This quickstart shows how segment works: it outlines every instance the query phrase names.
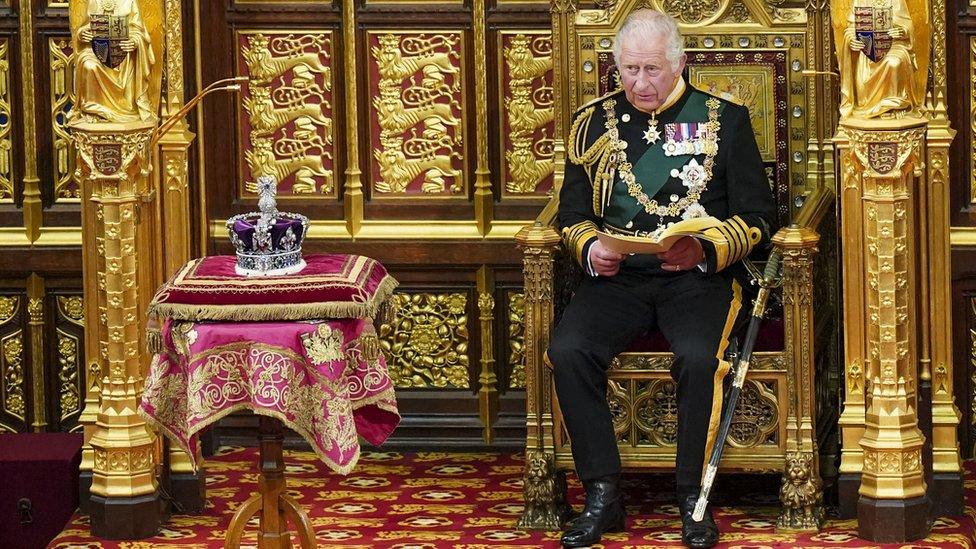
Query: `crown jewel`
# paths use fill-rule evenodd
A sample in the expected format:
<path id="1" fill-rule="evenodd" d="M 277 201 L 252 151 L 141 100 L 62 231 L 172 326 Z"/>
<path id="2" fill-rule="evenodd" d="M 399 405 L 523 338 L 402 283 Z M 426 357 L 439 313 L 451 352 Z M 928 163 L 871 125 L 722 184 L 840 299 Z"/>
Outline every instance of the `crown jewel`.
<path id="1" fill-rule="evenodd" d="M 226 223 L 231 241 L 236 249 L 237 263 L 235 269 L 238 274 L 244 276 L 277 276 L 297 273 L 307 265 L 302 257 L 301 246 L 308 227 L 308 218 L 303 215 L 279 212 L 276 205 L 277 180 L 271 176 L 262 176 L 257 179 L 258 205 L 260 211 L 237 215 L 228 219 Z"/>

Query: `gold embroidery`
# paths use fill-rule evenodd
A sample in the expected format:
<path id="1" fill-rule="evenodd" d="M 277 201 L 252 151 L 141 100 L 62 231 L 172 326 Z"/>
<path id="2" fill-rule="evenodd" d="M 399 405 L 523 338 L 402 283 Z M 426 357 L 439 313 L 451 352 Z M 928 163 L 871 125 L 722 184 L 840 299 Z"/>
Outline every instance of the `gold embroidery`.
<path id="1" fill-rule="evenodd" d="M 342 350 L 343 336 L 342 332 L 337 330 L 333 330 L 326 323 L 319 324 L 315 332 L 304 334 L 301 337 L 303 345 L 309 358 L 316 364 L 341 360 L 345 357 Z"/>

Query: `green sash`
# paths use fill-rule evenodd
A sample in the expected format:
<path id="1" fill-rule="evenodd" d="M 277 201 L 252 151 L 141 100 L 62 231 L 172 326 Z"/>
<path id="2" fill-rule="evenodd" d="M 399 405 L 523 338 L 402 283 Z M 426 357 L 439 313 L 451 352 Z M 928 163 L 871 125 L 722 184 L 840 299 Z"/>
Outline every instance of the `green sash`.
<path id="1" fill-rule="evenodd" d="M 695 155 L 666 156 L 664 152 L 665 139 L 663 138 L 657 143 L 650 146 L 640 158 L 633 165 L 632 172 L 647 196 L 653 198 L 671 177 L 670 173 L 672 169 L 680 169 Z M 624 227 L 642 211 L 643 207 L 635 198 L 630 196 L 626 184 L 618 176 L 615 180 L 609 204 L 604 211 L 604 218 L 606 222 L 619 227 Z M 704 123 L 708 121 L 708 108 L 705 102 L 712 96 L 696 91 L 692 92 L 673 122 L 695 122 Z M 663 125 L 659 129 L 663 132 Z"/>

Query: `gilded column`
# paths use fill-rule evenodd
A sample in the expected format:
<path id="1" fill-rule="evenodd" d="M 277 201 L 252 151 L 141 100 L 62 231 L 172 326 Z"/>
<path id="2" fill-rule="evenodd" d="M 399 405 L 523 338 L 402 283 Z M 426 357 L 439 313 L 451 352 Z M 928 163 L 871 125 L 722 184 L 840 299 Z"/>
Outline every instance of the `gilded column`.
<path id="1" fill-rule="evenodd" d="M 856 517 L 857 500 L 863 461 L 863 455 L 859 442 L 864 434 L 865 416 L 865 371 L 866 357 L 863 343 L 866 339 L 865 327 L 862 323 L 862 312 L 866 307 L 863 293 L 859 290 L 864 287 L 865 257 L 862 253 L 843 253 L 841 259 L 844 293 L 842 314 L 844 330 L 844 400 L 839 422 L 841 433 L 841 457 L 839 485 L 839 504 L 842 517 Z M 840 195 L 841 206 L 840 231 L 846 242 L 860 242 L 863 211 L 860 206 L 861 194 L 861 180 L 857 174 L 848 134 L 842 128 L 833 140 L 843 167 Z"/>
<path id="2" fill-rule="evenodd" d="M 497 386 L 498 380 L 495 367 L 493 330 L 495 302 L 493 293 L 495 288 L 493 274 L 488 266 L 482 266 L 478 272 L 477 278 L 479 296 L 478 301 L 481 336 L 481 359 L 479 381 L 479 413 L 483 426 L 483 440 L 485 444 L 491 444 L 494 439 L 494 425 L 498 415 L 499 400 Z"/>
<path id="3" fill-rule="evenodd" d="M 962 469 L 957 430 L 962 415 L 953 401 L 953 385 L 950 260 L 951 254 L 949 238 L 949 148 L 956 132 L 950 125 L 946 110 L 946 11 L 945 0 L 933 0 L 931 13 L 932 27 L 932 48 L 931 71 L 933 79 L 928 99 L 930 120 L 926 134 L 926 183 L 919 191 L 925 195 L 926 223 L 920 233 L 926 235 L 928 261 L 922 262 L 923 271 L 920 275 L 927 279 L 929 305 L 926 331 L 931 385 L 932 456 L 933 484 L 930 490 L 936 515 L 960 515 L 963 511 Z"/>
<path id="4" fill-rule="evenodd" d="M 160 199 L 156 202 L 158 209 L 158 237 L 155 242 L 157 260 L 160 268 L 153 273 L 152 288 L 157 287 L 193 257 L 191 239 L 190 195 L 188 166 L 189 150 L 195 138 L 183 117 L 159 140 L 156 165 L 154 171 L 154 189 Z M 182 16 L 183 0 L 165 0 L 164 10 L 165 26 L 165 88 L 162 103 L 162 112 L 164 119 L 176 115 L 184 105 L 184 78 Z M 202 471 L 194 472 L 190 458 L 186 453 L 174 445 L 169 445 L 168 457 L 170 473 L 168 490 L 185 512 L 200 512 L 205 504 L 205 479 Z M 146 297 L 152 297 L 148 291 Z"/>
<path id="5" fill-rule="evenodd" d="M 919 429 L 917 408 L 918 358 L 916 290 L 917 286 L 915 233 L 918 227 L 913 203 L 916 181 L 922 173 L 922 149 L 926 120 L 907 117 L 889 121 L 848 119 L 841 122 L 850 139 L 848 177 L 859 179 L 861 190 L 859 204 L 845 203 L 841 208 L 858 207 L 863 210 L 862 225 L 855 234 L 845 232 L 848 242 L 862 242 L 867 274 L 861 287 L 844 286 L 851 292 L 862 292 L 866 306 L 855 321 L 865 326 L 865 348 L 866 405 L 864 434 L 860 441 L 863 458 L 858 516 L 859 536 L 875 541 L 902 541 L 923 538 L 928 532 L 928 502 L 922 464 L 923 437 Z"/>
<path id="6" fill-rule="evenodd" d="M 31 344 L 31 376 L 33 408 L 33 416 L 32 429 L 36 432 L 42 432 L 46 430 L 47 422 L 46 411 L 47 405 L 45 388 L 46 384 L 44 333 L 45 329 L 44 309 L 45 287 L 43 278 L 36 274 L 32 273 L 27 282 L 29 325 Z"/>
<path id="7" fill-rule="evenodd" d="M 777 522 L 777 531 L 818 531 L 825 513 L 822 505 L 823 489 L 818 464 L 815 401 L 815 382 L 813 292 L 813 260 L 816 253 L 819 236 L 812 228 L 794 226 L 778 231 L 772 242 L 783 254 L 783 294 L 786 337 L 786 354 L 793 369 L 787 417 L 787 437 L 786 460 L 781 491 L 782 512 Z"/>
<path id="8" fill-rule="evenodd" d="M 37 172 L 37 155 L 35 107 L 36 83 L 34 77 L 34 35 L 33 31 L 34 9 L 35 0 L 21 0 L 19 6 L 21 59 L 19 64 L 21 69 L 22 97 L 23 114 L 21 123 L 23 127 L 21 134 L 24 144 L 23 210 L 24 214 L 24 223 L 27 239 L 34 243 L 40 236 L 42 224 L 42 206 L 40 184 Z"/>
<path id="9" fill-rule="evenodd" d="M 554 108 L 556 115 L 554 119 L 554 150 L 553 154 L 554 170 L 554 194 L 558 195 L 563 180 L 565 164 L 565 142 L 570 126 L 570 118 L 577 107 L 575 73 L 571 68 L 575 66 L 576 54 L 574 46 L 575 20 L 577 12 L 577 0 L 551 0 L 550 9 L 552 20 L 552 43 Z"/>
<path id="10" fill-rule="evenodd" d="M 90 198 L 82 207 L 94 210 L 94 227 L 86 235 L 84 247 L 96 249 L 95 269 L 85 275 L 96 280 L 97 315 L 89 317 L 88 327 L 96 323 L 101 327 L 97 350 L 104 366 L 101 388 L 101 400 L 90 442 L 93 458 L 90 512 L 93 535 L 109 539 L 127 539 L 147 537 L 155 533 L 160 523 L 160 505 L 153 460 L 156 441 L 143 419 L 136 414 L 143 386 L 141 337 L 146 324 L 140 307 L 139 266 L 137 224 L 141 205 L 149 190 L 147 169 L 151 153 L 148 146 L 156 127 L 156 120 L 123 123 L 81 122 L 73 125 L 72 132 L 79 154 L 79 182 Z M 124 509 L 130 520 L 119 520 L 118 513 Z"/>
<path id="11" fill-rule="evenodd" d="M 342 20 L 344 52 L 345 110 L 346 114 L 345 139 L 347 154 L 347 163 L 345 171 L 344 194 L 343 200 L 346 225 L 349 235 L 354 237 L 360 230 L 364 217 L 364 198 L 359 153 L 359 126 L 357 78 L 356 45 L 356 0 L 343 0 L 343 16 Z"/>
<path id="12" fill-rule="evenodd" d="M 475 173 L 474 205 L 477 225 L 480 235 L 486 235 L 490 232 L 493 215 L 494 198 L 488 165 L 488 131 L 487 70 L 475 70 L 476 113 L 476 132 L 477 162 Z M 475 61 L 475 66 L 487 68 L 487 48 L 485 2 L 473 2 L 473 18 Z"/>
<path id="13" fill-rule="evenodd" d="M 554 229 L 537 222 L 531 226 L 524 227 L 515 237 L 524 254 L 525 330 L 524 334 L 526 399 L 526 448 L 524 486 L 525 509 L 517 524 L 518 528 L 555 530 L 559 528 L 569 511 L 566 501 L 565 475 L 556 472 L 553 434 L 551 374 L 544 361 L 553 321 L 553 278 L 554 256 L 560 245 L 560 238 Z"/>

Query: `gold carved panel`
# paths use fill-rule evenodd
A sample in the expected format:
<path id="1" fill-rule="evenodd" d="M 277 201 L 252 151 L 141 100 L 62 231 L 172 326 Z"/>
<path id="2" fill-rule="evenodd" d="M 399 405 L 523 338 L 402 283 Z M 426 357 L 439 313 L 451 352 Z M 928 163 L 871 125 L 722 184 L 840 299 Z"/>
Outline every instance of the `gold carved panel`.
<path id="1" fill-rule="evenodd" d="M 676 446 L 678 413 L 676 384 L 665 371 L 650 378 L 611 378 L 608 383 L 608 397 L 615 431 L 618 441 L 630 447 L 653 447 L 668 448 Z M 782 388 L 778 379 L 747 379 L 734 414 L 726 443 L 736 448 L 777 448 L 780 442 L 781 420 L 777 397 Z"/>
<path id="2" fill-rule="evenodd" d="M 464 293 L 397 293 L 390 299 L 391 321 L 380 324 L 379 337 L 391 377 L 398 388 L 470 388 L 468 347 L 469 341 L 468 314 L 468 296 Z"/>
<path id="3" fill-rule="evenodd" d="M 18 296 L 0 296 L 0 345 L 0 409 L 8 415 L 22 421 L 26 420 L 25 367 L 26 358 L 25 356 L 24 331 L 16 320 L 21 315 L 20 311 L 22 298 Z"/>
<path id="4" fill-rule="evenodd" d="M 773 86 L 776 76 L 771 66 L 755 65 L 737 65 L 733 67 L 716 65 L 703 65 L 691 64 L 689 68 L 690 80 L 695 87 L 748 107 L 753 129 L 762 158 L 766 162 L 775 161 L 777 146 L 776 132 L 777 122 L 776 100 Z"/>
<path id="5" fill-rule="evenodd" d="M 525 388 L 525 320 L 524 293 L 512 292 L 507 295 L 507 308 L 508 312 L 507 325 L 507 338 L 509 351 L 508 358 L 508 364 L 510 369 L 509 388 Z"/>
<path id="6" fill-rule="evenodd" d="M 501 138 L 504 153 L 503 194 L 514 196 L 548 196 L 553 190 L 554 105 L 552 45 L 551 33 L 542 31 L 499 32 L 502 70 L 499 80 L 503 132 Z"/>
<path id="7" fill-rule="evenodd" d="M 12 202 L 14 197 L 13 180 L 14 182 L 11 131 L 11 99 L 10 60 L 9 41 L 3 38 L 0 42 L 0 202 Z"/>
<path id="8" fill-rule="evenodd" d="M 464 44 L 462 31 L 419 31 L 406 33 L 390 31 L 370 31 L 367 36 L 368 49 L 370 142 L 371 148 L 370 170 L 374 198 L 416 197 L 421 196 L 467 198 L 464 148 L 465 142 L 463 71 Z"/>
<path id="9" fill-rule="evenodd" d="M 83 297 L 76 295 L 58 295 L 57 300 L 56 337 L 57 366 L 55 376 L 59 415 L 63 430 L 65 423 L 73 419 L 81 412 L 84 396 L 83 376 L 84 370 L 83 344 L 84 328 L 84 308 Z"/>
<path id="10" fill-rule="evenodd" d="M 337 194 L 334 173 L 333 33 L 327 30 L 248 30 L 237 33 L 238 57 L 238 74 L 248 76 L 250 81 L 240 94 L 242 107 L 239 112 L 243 158 L 244 188 L 239 190 L 242 194 L 253 194 L 255 181 L 260 176 L 269 175 L 277 178 L 279 199 L 291 196 L 336 198 Z"/>
<path id="11" fill-rule="evenodd" d="M 50 37 L 48 41 L 49 49 L 49 70 L 51 117 L 54 156 L 52 164 L 53 168 L 54 192 L 56 201 L 74 201 L 80 199 L 80 190 L 73 177 L 76 157 L 75 149 L 67 124 L 67 116 L 75 101 L 73 80 L 74 74 L 74 55 L 70 37 Z"/>

